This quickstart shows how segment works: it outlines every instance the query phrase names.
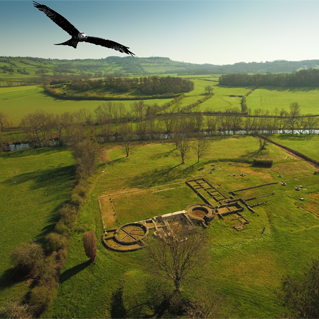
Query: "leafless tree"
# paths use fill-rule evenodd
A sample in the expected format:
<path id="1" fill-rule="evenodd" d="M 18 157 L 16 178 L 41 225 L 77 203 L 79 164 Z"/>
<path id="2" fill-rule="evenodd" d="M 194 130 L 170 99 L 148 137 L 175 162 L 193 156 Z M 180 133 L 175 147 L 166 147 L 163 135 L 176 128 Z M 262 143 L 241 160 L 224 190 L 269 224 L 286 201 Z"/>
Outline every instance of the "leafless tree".
<path id="1" fill-rule="evenodd" d="M 296 102 L 294 102 L 290 104 L 289 122 L 289 126 L 291 130 L 292 134 L 294 134 L 294 132 L 297 120 L 298 120 L 298 116 L 300 116 L 300 107 L 298 103 Z"/>
<path id="2" fill-rule="evenodd" d="M 99 155 L 101 150 L 99 145 L 96 141 L 94 132 L 93 130 L 89 130 L 82 135 L 82 139 L 72 146 L 73 153 L 76 160 L 77 173 L 80 177 L 85 179 L 89 177 L 93 174 L 95 167 L 95 162 Z"/>
<path id="3" fill-rule="evenodd" d="M 168 230 L 164 231 L 161 238 L 154 240 L 151 244 L 147 246 L 146 271 L 151 274 L 155 281 L 157 279 L 164 281 L 167 287 L 172 291 L 166 301 L 166 307 L 169 308 L 170 304 L 180 293 L 183 287 L 187 282 L 187 286 L 196 285 L 198 280 L 205 272 L 205 266 L 211 258 L 207 249 L 207 244 L 206 237 L 203 231 L 197 230 L 190 232 L 183 228 L 172 227 Z"/>
<path id="4" fill-rule="evenodd" d="M 145 116 L 147 106 L 145 105 L 143 100 L 142 100 L 138 102 L 133 102 L 135 103 L 131 104 L 131 108 L 134 114 L 135 114 L 135 118 L 138 120 L 143 120 Z"/>
<path id="5" fill-rule="evenodd" d="M 54 118 L 53 114 L 48 113 L 42 110 L 38 110 L 35 112 L 27 115 L 21 120 L 20 125 L 26 136 L 26 138 L 35 143 L 46 142 L 52 137 L 52 133 L 54 126 Z"/>
<path id="6" fill-rule="evenodd" d="M 207 154 L 208 146 L 208 140 L 204 137 L 206 136 L 202 135 L 200 132 L 196 134 L 194 144 L 194 148 L 196 152 L 198 160 L 198 164 L 200 159 L 206 152 Z"/>
<path id="7" fill-rule="evenodd" d="M 132 124 L 128 122 L 127 123 L 123 123 L 120 128 L 121 139 L 125 149 L 126 157 L 129 157 L 130 152 L 132 148 L 133 136 L 132 128 Z"/>
<path id="8" fill-rule="evenodd" d="M 106 140 L 110 134 L 111 136 L 112 132 L 112 115 L 113 117 L 112 110 L 112 104 L 102 104 L 104 105 L 100 105 L 94 110 L 97 122 L 100 124 L 101 133 Z"/>
<path id="9" fill-rule="evenodd" d="M 191 144 L 189 140 L 187 139 L 185 134 L 183 133 L 178 133 L 180 134 L 180 138 L 177 142 L 177 149 L 179 152 L 181 156 L 182 160 L 182 164 L 186 163 L 185 162 L 185 157 L 186 155 L 189 151 L 191 147 Z"/>
<path id="10" fill-rule="evenodd" d="M 309 132 L 309 134 L 312 134 L 314 130 L 315 128 L 316 130 L 319 120 L 318 122 L 318 118 L 310 116 L 308 116 L 306 121 L 307 128 Z"/>
<path id="11" fill-rule="evenodd" d="M 8 121 L 7 116 L 4 112 L 0 112 L 0 132 L 3 132 L 5 126 L 7 126 L 9 122 Z"/>
<path id="12" fill-rule="evenodd" d="M 167 133 L 171 133 L 173 128 L 174 119 L 174 115 L 171 114 L 165 111 L 164 114 L 165 114 L 162 118 L 163 121 L 165 126 L 166 132 Z"/>
<path id="13" fill-rule="evenodd" d="M 216 116 L 207 116 L 206 119 L 206 124 L 208 129 L 212 134 L 212 132 L 216 132 L 219 120 L 220 119 Z"/>

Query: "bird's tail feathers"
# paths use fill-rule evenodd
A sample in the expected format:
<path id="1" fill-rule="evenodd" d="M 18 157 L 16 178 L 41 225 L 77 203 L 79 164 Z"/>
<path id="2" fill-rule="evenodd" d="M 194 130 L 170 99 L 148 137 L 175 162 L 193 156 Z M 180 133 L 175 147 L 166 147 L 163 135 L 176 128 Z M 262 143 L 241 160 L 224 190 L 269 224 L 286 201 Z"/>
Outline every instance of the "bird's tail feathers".
<path id="1" fill-rule="evenodd" d="M 56 44 L 54 45 L 66 45 L 71 46 L 75 48 L 77 47 L 78 41 L 75 39 L 72 38 L 70 39 L 69 40 L 62 43 Z"/>

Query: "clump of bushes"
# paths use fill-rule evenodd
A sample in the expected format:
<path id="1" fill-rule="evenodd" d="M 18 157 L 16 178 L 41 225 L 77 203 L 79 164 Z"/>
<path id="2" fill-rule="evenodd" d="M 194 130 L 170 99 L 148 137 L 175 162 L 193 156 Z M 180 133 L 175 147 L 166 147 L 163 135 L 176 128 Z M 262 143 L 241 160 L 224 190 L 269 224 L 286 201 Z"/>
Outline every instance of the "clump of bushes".
<path id="1" fill-rule="evenodd" d="M 34 243 L 21 243 L 12 253 L 10 257 L 11 258 L 11 262 L 15 269 L 15 276 L 20 277 L 29 276 L 34 277 L 38 275 L 40 269 L 45 257 L 43 249 L 40 244 Z"/>
<path id="2" fill-rule="evenodd" d="M 254 159 L 253 162 L 253 166 L 258 167 L 263 167 L 268 168 L 272 167 L 273 163 L 273 160 L 258 160 Z"/>

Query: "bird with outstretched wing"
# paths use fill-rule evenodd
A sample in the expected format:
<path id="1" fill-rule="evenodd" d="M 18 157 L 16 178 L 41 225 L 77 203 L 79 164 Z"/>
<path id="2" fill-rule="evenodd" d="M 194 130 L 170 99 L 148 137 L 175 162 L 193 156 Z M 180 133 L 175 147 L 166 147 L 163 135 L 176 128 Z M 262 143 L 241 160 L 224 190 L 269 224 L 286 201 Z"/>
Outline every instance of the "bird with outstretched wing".
<path id="1" fill-rule="evenodd" d="M 40 4 L 35 1 L 33 1 L 34 6 L 41 11 L 45 13 L 48 17 L 65 31 L 70 34 L 72 38 L 65 42 L 56 45 L 65 45 L 72 46 L 76 49 L 78 42 L 86 42 L 98 45 L 116 50 L 122 53 L 130 54 L 133 57 L 135 54 L 128 49 L 130 48 L 113 41 L 101 38 L 89 36 L 75 28 L 70 22 L 58 13 L 51 9 L 45 5 Z"/>

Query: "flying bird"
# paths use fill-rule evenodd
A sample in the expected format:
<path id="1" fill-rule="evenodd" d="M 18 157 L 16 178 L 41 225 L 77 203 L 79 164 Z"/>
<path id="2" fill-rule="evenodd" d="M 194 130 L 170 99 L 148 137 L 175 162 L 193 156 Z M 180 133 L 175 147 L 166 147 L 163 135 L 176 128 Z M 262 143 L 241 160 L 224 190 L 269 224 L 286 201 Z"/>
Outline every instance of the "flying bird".
<path id="1" fill-rule="evenodd" d="M 40 4 L 35 1 L 33 1 L 34 6 L 41 11 L 45 13 L 48 17 L 65 31 L 73 37 L 71 39 L 65 42 L 57 44 L 55 45 L 66 45 L 71 46 L 75 48 L 77 47 L 78 42 L 86 42 L 98 45 L 116 50 L 122 53 L 130 54 L 133 57 L 135 54 L 128 50 L 130 48 L 113 41 L 104 39 L 102 38 L 89 36 L 75 28 L 70 22 L 58 13 L 51 9 L 45 5 Z"/>

